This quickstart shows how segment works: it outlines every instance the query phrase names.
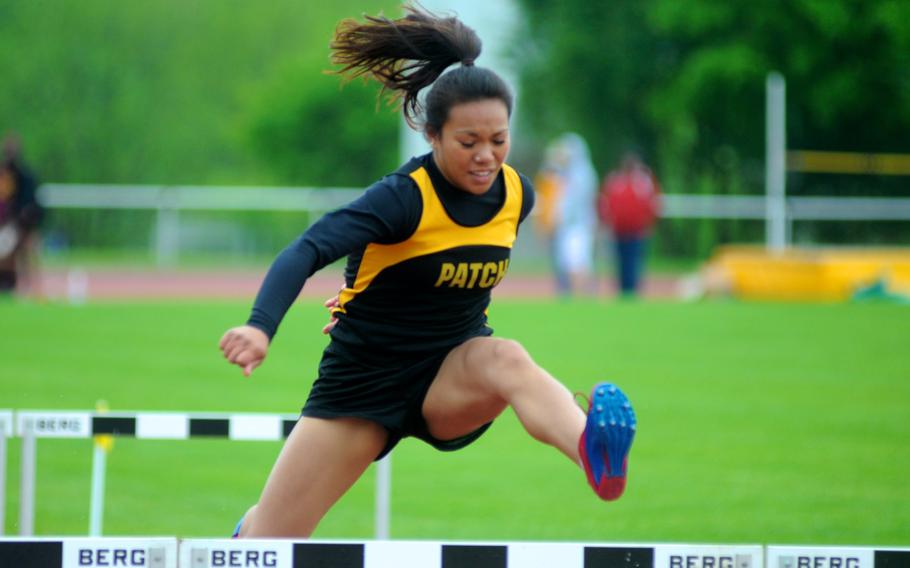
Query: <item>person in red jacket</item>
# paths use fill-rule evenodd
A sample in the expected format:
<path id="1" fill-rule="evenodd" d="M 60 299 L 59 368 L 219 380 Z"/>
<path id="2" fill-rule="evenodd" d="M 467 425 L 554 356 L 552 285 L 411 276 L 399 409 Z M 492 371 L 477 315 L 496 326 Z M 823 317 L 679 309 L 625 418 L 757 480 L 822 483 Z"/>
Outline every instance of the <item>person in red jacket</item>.
<path id="1" fill-rule="evenodd" d="M 639 291 L 645 258 L 647 239 L 659 214 L 660 204 L 660 191 L 657 179 L 637 154 L 630 152 L 625 155 L 620 168 L 608 174 L 602 184 L 598 204 L 598 211 L 601 221 L 608 226 L 614 241 L 615 258 L 620 290 L 624 296 L 635 296 Z"/>

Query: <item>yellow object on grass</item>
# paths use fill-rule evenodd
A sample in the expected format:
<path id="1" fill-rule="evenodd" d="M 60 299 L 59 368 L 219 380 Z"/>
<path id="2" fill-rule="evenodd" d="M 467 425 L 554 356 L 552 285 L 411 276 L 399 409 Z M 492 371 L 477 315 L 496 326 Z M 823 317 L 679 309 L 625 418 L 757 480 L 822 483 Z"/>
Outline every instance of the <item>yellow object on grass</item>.
<path id="1" fill-rule="evenodd" d="M 106 452 L 110 452 L 114 444 L 114 439 L 113 435 L 107 434 L 94 435 L 94 441 L 95 445 Z M 96 403 L 96 412 L 100 414 L 109 412 L 109 407 L 106 401 L 102 400 L 98 400 Z"/>
<path id="2" fill-rule="evenodd" d="M 719 248 L 709 263 L 710 269 L 722 274 L 729 292 L 736 297 L 745 299 L 841 301 L 850 299 L 858 290 L 882 282 L 889 292 L 901 295 L 910 294 L 910 248 L 790 248 L 780 252 L 773 252 L 759 246 L 729 245 Z"/>

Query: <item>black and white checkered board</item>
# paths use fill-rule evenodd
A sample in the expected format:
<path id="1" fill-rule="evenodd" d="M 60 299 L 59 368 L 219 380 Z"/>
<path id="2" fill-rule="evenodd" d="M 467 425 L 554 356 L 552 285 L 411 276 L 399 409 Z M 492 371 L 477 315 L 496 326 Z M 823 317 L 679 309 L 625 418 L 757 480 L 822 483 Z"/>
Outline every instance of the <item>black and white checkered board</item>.
<path id="1" fill-rule="evenodd" d="M 747 545 L 629 544 L 521 542 L 354 541 L 314 541 L 147 538 L 38 538 L 26 539 L 0 538 L 0 568 L 334 568 L 910 568 L 910 549 L 846 547 L 796 547 Z"/>
<path id="2" fill-rule="evenodd" d="M 109 435 L 147 439 L 185 439 L 199 437 L 218 437 L 236 440 L 280 440 L 287 437 L 297 420 L 296 415 L 264 414 L 242 414 L 151 412 L 115 413 L 96 413 L 80 411 L 17 411 L 15 434 L 20 436 L 25 432 L 27 423 L 37 438 L 86 438 L 98 435 Z"/>

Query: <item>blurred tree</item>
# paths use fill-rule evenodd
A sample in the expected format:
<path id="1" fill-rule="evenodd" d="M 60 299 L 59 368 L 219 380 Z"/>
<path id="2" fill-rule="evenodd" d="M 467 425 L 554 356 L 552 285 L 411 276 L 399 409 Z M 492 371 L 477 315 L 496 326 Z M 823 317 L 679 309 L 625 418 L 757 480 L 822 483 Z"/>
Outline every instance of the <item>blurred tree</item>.
<path id="1" fill-rule="evenodd" d="M 330 158 L 340 171 L 361 157 L 344 152 L 322 157 L 318 169 L 307 173 L 305 164 L 292 172 L 281 163 L 256 160 L 249 131 L 262 131 L 250 118 L 260 112 L 262 100 L 286 97 L 287 90 L 276 76 L 293 65 L 310 68 L 312 80 L 296 80 L 295 93 L 302 101 L 310 97 L 311 85 L 319 85 L 320 71 L 329 67 L 328 47 L 335 25 L 341 18 L 398 9 L 397 0 L 338 0 L 328 4 L 287 0 L 252 2 L 213 0 L 135 0 L 128 2 L 85 0 L 79 2 L 4 0 L 0 7 L 0 131 L 17 130 L 22 136 L 27 154 L 44 180 L 59 182 L 197 184 L 330 183 L 319 178 Z M 337 128 L 311 112 L 304 123 L 289 114 L 288 129 L 308 131 L 328 146 L 337 143 L 330 133 Z M 360 131 L 362 140 L 372 139 L 374 122 L 365 120 Z M 340 106 L 363 104 L 346 93 L 336 99 Z M 270 133 L 279 132 L 275 115 L 268 116 Z M 363 172 L 365 184 L 382 172 Z M 266 92 L 276 87 L 286 95 Z M 325 88 L 313 95 L 324 98 Z"/>
<path id="2" fill-rule="evenodd" d="M 537 134 L 538 140 L 548 140 L 567 129 L 581 132 L 591 145 L 598 166 L 604 169 L 606 160 L 618 157 L 628 145 L 653 148 L 656 132 L 645 118 L 646 95 L 660 75 L 660 65 L 654 65 L 659 46 L 647 25 L 648 1 L 620 0 L 603 3 L 574 0 L 555 2 L 544 0 L 519 0 L 525 9 L 527 26 L 520 41 L 515 42 L 514 54 L 520 71 L 521 117 Z"/>
<path id="3" fill-rule="evenodd" d="M 752 3 L 717 0 L 614 0 L 610 2 L 520 0 L 527 13 L 526 41 L 516 42 L 522 62 L 522 114 L 543 140 L 564 129 L 576 129 L 588 138 L 601 171 L 614 164 L 626 146 L 639 147 L 656 167 L 668 192 L 757 193 L 763 192 L 765 77 L 770 70 L 780 71 L 787 80 L 788 145 L 792 148 L 876 152 L 910 152 L 910 2 L 899 0 L 774 0 Z M 910 187 L 892 180 L 874 180 L 841 177 L 832 187 L 832 180 L 798 176 L 789 183 L 791 193 L 910 195 Z M 717 238 L 747 238 L 741 231 L 760 232 L 742 226 L 732 231 L 725 227 Z M 680 246 L 676 243 L 663 239 L 664 246 Z"/>
<path id="4" fill-rule="evenodd" d="M 342 84 L 342 78 L 303 67 L 278 73 L 276 83 L 265 90 L 253 109 L 249 129 L 250 140 L 258 155 L 276 174 L 278 178 L 297 185 L 328 186 L 361 186 L 371 182 L 395 168 L 399 159 L 397 140 L 402 122 L 401 115 L 384 105 L 380 107 L 378 84 L 355 81 Z"/>

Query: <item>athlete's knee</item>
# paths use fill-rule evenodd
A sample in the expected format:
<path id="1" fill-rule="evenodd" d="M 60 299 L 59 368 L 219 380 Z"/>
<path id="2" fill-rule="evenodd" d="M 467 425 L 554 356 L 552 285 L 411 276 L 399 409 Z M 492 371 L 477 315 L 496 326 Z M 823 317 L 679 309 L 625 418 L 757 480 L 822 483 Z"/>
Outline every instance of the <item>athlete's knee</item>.
<path id="1" fill-rule="evenodd" d="M 507 388 L 508 384 L 536 365 L 528 352 L 519 342 L 509 339 L 491 338 L 485 349 L 478 350 L 469 356 L 468 366 L 472 375 L 482 377 L 484 381 L 500 390 Z"/>
<path id="2" fill-rule="evenodd" d="M 523 345 L 517 341 L 509 339 L 499 339 L 494 346 L 494 360 L 502 367 L 509 369 L 516 369 L 535 365 L 530 355 Z"/>

